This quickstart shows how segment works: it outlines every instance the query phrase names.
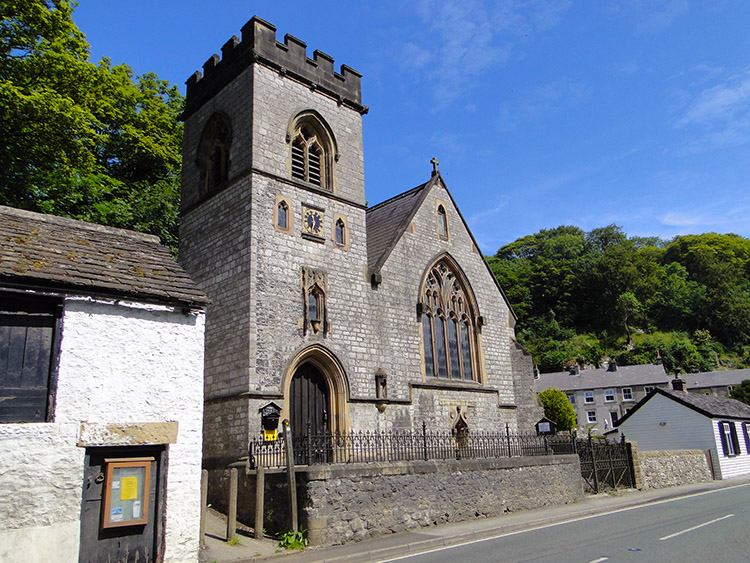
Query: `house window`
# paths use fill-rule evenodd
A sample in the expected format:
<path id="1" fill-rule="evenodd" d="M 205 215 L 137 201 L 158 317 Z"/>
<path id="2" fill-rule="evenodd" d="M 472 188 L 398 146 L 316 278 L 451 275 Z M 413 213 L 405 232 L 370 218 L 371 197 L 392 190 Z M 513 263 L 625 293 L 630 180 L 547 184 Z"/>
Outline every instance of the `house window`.
<path id="1" fill-rule="evenodd" d="M 596 423 L 597 421 L 596 411 L 587 411 L 587 419 L 588 423 Z"/>
<path id="2" fill-rule="evenodd" d="M 743 422 L 742 425 L 743 433 L 746 447 L 746 451 L 749 455 L 750 453 L 750 432 L 749 434 L 750 427 L 750 423 L 746 422 Z"/>
<path id="3" fill-rule="evenodd" d="M 653 391 L 655 387 L 651 386 L 644 386 L 644 393 L 647 395 Z"/>
<path id="4" fill-rule="evenodd" d="M 575 403 L 575 393 L 569 392 L 567 392 L 566 395 L 567 398 L 572 405 L 576 404 Z"/>
<path id="5" fill-rule="evenodd" d="M 54 413 L 55 373 L 59 324 L 63 306 L 59 300 L 44 298 L 29 298 L 13 294 L 0 294 L 0 423 L 52 421 Z"/>
<path id="6" fill-rule="evenodd" d="M 622 396 L 624 401 L 634 401 L 633 396 L 632 389 L 630 388 L 622 388 Z"/>
<path id="7" fill-rule="evenodd" d="M 448 229 L 447 216 L 446 211 L 444 205 L 439 204 L 437 208 L 437 231 L 440 239 L 447 240 L 448 238 Z"/>
<path id="8" fill-rule="evenodd" d="M 592 391 L 585 391 L 584 394 L 584 403 L 589 404 L 593 404 L 594 402 L 594 392 Z"/>
<path id="9" fill-rule="evenodd" d="M 429 271 L 424 283 L 418 308 L 421 318 L 425 367 L 425 374 L 429 377 L 434 377 L 457 380 L 478 380 L 475 323 L 476 316 L 473 295 L 469 287 L 460 280 L 456 272 L 447 260 L 441 260 Z"/>
<path id="10" fill-rule="evenodd" d="M 332 177 L 335 158 L 334 142 L 331 130 L 318 114 L 310 111 L 300 113 L 295 119 L 287 135 L 287 140 L 290 144 L 291 166 L 291 177 L 332 191 L 333 187 Z"/>
<path id="11" fill-rule="evenodd" d="M 734 457 L 738 455 L 740 450 L 737 434 L 734 422 L 726 421 L 722 421 L 718 423 L 719 432 L 724 456 L 729 457 Z"/>
<path id="12" fill-rule="evenodd" d="M 605 392 L 605 402 L 614 402 L 615 400 L 615 393 L 613 389 L 606 389 Z"/>
<path id="13" fill-rule="evenodd" d="M 232 130 L 229 118 L 225 114 L 215 113 L 209 119 L 202 133 L 198 151 L 198 158 L 197 162 L 200 172 L 201 197 L 207 195 L 214 191 L 228 180 L 228 176 L 230 164 L 230 153 L 232 138 Z"/>

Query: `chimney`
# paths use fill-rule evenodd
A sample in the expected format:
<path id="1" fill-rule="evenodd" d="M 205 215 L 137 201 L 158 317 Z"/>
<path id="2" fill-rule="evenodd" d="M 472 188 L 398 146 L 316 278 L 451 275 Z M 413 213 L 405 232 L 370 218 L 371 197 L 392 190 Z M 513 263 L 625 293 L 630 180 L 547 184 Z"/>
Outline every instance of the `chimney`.
<path id="1" fill-rule="evenodd" d="M 609 363 L 607 370 L 609 372 L 615 372 L 618 370 L 618 366 L 616 360 L 612 359 Z"/>
<path id="2" fill-rule="evenodd" d="M 677 376 L 671 382 L 673 390 L 678 391 L 682 391 L 686 392 L 686 381 L 678 376 Z"/>
<path id="3" fill-rule="evenodd" d="M 535 365 L 533 369 L 534 379 L 539 379 L 540 376 L 540 372 L 539 371 L 538 366 Z"/>
<path id="4" fill-rule="evenodd" d="M 579 375 L 580 373 L 580 368 L 578 364 L 577 363 L 575 364 L 569 368 L 569 374 L 572 375 Z"/>
<path id="5" fill-rule="evenodd" d="M 662 365 L 663 361 L 659 351 L 657 351 L 656 365 Z"/>

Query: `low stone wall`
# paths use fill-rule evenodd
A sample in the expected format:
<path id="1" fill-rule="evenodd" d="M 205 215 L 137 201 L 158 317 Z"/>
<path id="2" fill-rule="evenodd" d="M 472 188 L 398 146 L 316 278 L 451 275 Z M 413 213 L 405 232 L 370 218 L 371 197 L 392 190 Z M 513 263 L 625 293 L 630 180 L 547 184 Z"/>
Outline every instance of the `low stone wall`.
<path id="1" fill-rule="evenodd" d="M 640 487 L 644 489 L 653 489 L 662 488 L 685 484 L 711 481 L 712 477 L 705 452 L 698 450 L 673 450 L 669 451 L 639 451 L 636 456 L 640 467 Z"/>
<path id="2" fill-rule="evenodd" d="M 505 513 L 576 502 L 583 497 L 579 458 L 575 455 L 472 460 L 423 461 L 315 466 L 298 469 L 296 473 L 300 525 L 307 529 L 311 543 L 315 545 L 334 545 L 439 524 L 500 515 Z M 264 528 L 270 533 L 289 530 L 289 497 L 286 473 L 273 472 L 265 474 Z M 238 517 L 244 524 L 253 525 L 255 506 L 255 474 L 240 471 L 238 503 Z M 211 470 L 209 474 L 210 503 L 220 510 L 226 510 L 228 470 Z"/>

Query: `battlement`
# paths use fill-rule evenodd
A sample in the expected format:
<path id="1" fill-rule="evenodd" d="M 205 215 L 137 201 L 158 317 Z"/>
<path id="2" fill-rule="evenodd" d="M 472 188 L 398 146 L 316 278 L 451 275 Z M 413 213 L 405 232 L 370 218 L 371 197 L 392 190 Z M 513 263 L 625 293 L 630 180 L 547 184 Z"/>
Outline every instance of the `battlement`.
<path id="1" fill-rule="evenodd" d="M 203 72 L 197 70 L 187 81 L 186 107 L 182 117 L 185 119 L 254 62 L 262 64 L 336 99 L 340 103 L 364 114 L 369 109 L 361 104 L 361 74 L 352 68 L 342 64 L 338 73 L 334 69 L 334 59 L 322 51 L 315 50 L 311 59 L 306 56 L 306 43 L 286 33 L 283 44 L 276 41 L 276 27 L 255 16 L 241 28 L 242 40 L 234 36 L 221 47 L 222 55 L 214 54 L 203 64 Z"/>

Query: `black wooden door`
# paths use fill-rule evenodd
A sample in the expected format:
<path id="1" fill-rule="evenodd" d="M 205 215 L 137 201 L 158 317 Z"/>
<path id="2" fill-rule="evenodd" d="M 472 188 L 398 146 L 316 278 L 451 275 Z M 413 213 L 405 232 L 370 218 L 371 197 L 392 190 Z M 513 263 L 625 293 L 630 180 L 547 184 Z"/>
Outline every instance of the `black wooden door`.
<path id="1" fill-rule="evenodd" d="M 121 448 L 86 448 L 81 519 L 81 530 L 79 562 L 143 563 L 162 560 L 164 490 L 166 461 L 166 452 L 163 447 L 155 448 Z M 102 528 L 102 513 L 105 465 L 105 458 L 135 458 L 152 457 L 149 493 L 148 520 L 146 524 L 111 528 Z"/>
<path id="2" fill-rule="evenodd" d="M 293 436 L 319 435 L 327 433 L 329 428 L 328 423 L 329 394 L 324 376 L 312 365 L 308 363 L 301 366 L 297 371 L 291 383 L 291 399 L 290 422 Z"/>
<path id="3" fill-rule="evenodd" d="M 290 392 L 290 424 L 294 440 L 295 460 L 296 464 L 305 464 L 324 463 L 329 460 L 330 452 L 329 399 L 328 387 L 324 377 L 317 368 L 310 364 L 304 364 L 297 371 L 292 380 Z"/>

